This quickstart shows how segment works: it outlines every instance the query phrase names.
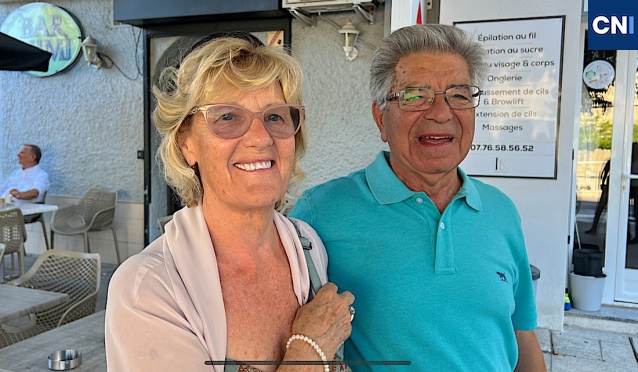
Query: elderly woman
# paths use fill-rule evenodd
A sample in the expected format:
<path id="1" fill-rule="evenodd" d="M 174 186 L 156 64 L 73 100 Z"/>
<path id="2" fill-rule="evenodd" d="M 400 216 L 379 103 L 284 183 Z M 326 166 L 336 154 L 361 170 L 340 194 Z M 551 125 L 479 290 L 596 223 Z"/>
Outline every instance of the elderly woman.
<path id="1" fill-rule="evenodd" d="M 311 301 L 309 273 L 299 236 L 307 238 L 312 244 L 311 255 L 322 282 L 326 282 L 327 257 L 323 245 L 312 228 L 300 221 L 293 223 L 274 209 L 281 205 L 291 180 L 304 178 L 298 162 L 305 149 L 304 108 L 301 104 L 301 71 L 298 63 L 281 48 L 264 46 L 244 38 L 226 37 L 208 41 L 188 54 L 177 69 L 170 68 L 162 74 L 162 87 L 153 88 L 158 103 L 152 118 L 163 140 L 159 149 L 167 181 L 179 194 L 186 205 L 166 226 L 166 233 L 120 266 L 110 282 L 106 319 L 106 349 L 108 369 L 115 371 L 224 371 L 224 362 L 246 371 L 298 370 L 323 371 L 329 368 L 321 362 L 330 361 L 351 331 L 350 305 L 355 300 L 350 292 L 337 293 L 335 284 L 326 283 Z M 314 365 L 294 365 L 295 361 L 313 361 Z"/>

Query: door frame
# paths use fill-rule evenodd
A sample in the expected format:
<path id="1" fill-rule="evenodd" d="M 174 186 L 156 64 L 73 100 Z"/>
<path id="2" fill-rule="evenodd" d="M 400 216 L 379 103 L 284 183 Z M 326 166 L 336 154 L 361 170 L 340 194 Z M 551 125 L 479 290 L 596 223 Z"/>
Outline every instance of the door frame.
<path id="1" fill-rule="evenodd" d="M 608 223 L 607 246 L 612 248 L 606 254 L 605 261 L 615 264 L 609 274 L 605 291 L 609 290 L 613 293 L 613 303 L 628 303 L 638 306 L 638 295 L 629 293 L 626 289 L 627 269 L 625 269 L 629 202 L 629 191 L 631 179 L 638 179 L 638 175 L 631 175 L 633 131 L 634 133 L 634 104 L 636 77 L 636 51 L 618 50 L 617 55 L 616 80 L 616 90 L 614 98 L 614 125 L 612 135 L 612 158 L 610 174 L 610 182 L 609 207 L 611 212 L 616 211 L 617 233 L 614 237 L 610 237 L 612 223 Z M 613 151 L 614 148 L 621 148 L 623 151 Z M 608 284 L 613 284 L 613 288 L 609 288 Z M 622 123 L 620 126 L 615 123 Z M 628 269 L 637 272 L 638 270 Z M 618 180 L 615 184 L 613 180 Z"/>

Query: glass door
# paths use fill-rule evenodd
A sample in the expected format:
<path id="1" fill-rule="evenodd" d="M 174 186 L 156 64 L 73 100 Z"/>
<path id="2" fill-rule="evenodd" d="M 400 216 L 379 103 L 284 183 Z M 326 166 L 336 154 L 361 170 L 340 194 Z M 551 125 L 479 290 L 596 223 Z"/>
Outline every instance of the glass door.
<path id="1" fill-rule="evenodd" d="M 623 125 L 619 126 L 613 135 L 614 142 L 623 145 L 623 155 L 621 172 L 620 193 L 619 220 L 627 226 L 627 233 L 622 235 L 627 239 L 622 241 L 619 235 L 616 262 L 615 288 L 614 300 L 619 302 L 638 303 L 638 232 L 636 220 L 638 215 L 638 169 L 638 100 L 636 94 L 636 85 L 638 81 L 638 66 L 637 53 L 633 51 L 618 51 L 619 65 L 626 65 L 624 69 L 619 71 L 618 81 L 624 86 L 622 94 L 617 103 L 619 108 L 622 108 L 623 113 L 618 115 L 617 120 L 622 120 Z"/>
<path id="2" fill-rule="evenodd" d="M 582 91 L 576 189 L 576 226 L 574 248 L 596 249 L 605 253 L 604 271 L 607 275 L 604 299 L 607 303 L 615 301 L 638 303 L 638 230 L 635 225 L 638 209 L 634 210 L 634 200 L 638 193 L 638 131 L 634 111 L 638 102 L 636 98 L 637 64 L 635 51 L 610 51 L 588 50 L 585 37 Z"/>

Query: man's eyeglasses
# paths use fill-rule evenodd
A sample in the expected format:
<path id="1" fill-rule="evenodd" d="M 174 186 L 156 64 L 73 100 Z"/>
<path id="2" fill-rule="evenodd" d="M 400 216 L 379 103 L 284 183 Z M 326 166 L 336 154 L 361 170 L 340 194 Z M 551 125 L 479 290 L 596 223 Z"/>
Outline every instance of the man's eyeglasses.
<path id="1" fill-rule="evenodd" d="M 436 95 L 443 94 L 448 105 L 453 109 L 469 109 L 477 107 L 480 102 L 480 95 L 483 93 L 478 86 L 454 86 L 443 91 L 437 92 L 430 88 L 414 87 L 409 87 L 395 93 L 388 95 L 384 100 L 389 101 L 394 99 L 398 99 L 399 108 L 405 111 L 424 111 L 431 107 L 434 101 Z"/>
<path id="2" fill-rule="evenodd" d="M 228 139 L 238 138 L 247 132 L 254 118 L 260 119 L 269 133 L 274 137 L 281 138 L 287 138 L 293 136 L 299 129 L 304 120 L 305 114 L 305 107 L 301 105 L 289 104 L 283 104 L 271 106 L 260 112 L 253 112 L 239 106 L 227 104 L 209 104 L 196 107 L 189 112 L 189 116 L 195 114 L 200 111 L 203 111 L 206 123 L 210 131 L 215 135 L 221 138 Z"/>

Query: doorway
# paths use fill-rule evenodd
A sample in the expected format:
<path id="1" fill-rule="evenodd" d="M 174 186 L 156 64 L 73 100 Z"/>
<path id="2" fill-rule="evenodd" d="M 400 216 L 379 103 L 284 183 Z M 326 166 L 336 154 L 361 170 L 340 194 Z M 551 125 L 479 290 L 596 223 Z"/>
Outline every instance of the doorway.
<path id="1" fill-rule="evenodd" d="M 638 104 L 636 97 L 637 69 L 636 51 L 614 51 L 588 50 L 585 30 L 579 141 L 578 149 L 576 191 L 576 237 L 574 248 L 594 248 L 604 252 L 604 265 L 607 278 L 603 302 L 608 303 L 629 303 L 638 304 L 638 230 L 636 226 L 638 187 L 638 134 L 636 109 Z"/>
<path id="2" fill-rule="evenodd" d="M 248 31 L 265 44 L 274 45 L 290 48 L 291 36 L 291 18 L 282 18 L 262 19 L 195 24 L 185 24 L 166 26 L 153 26 L 146 28 L 146 48 L 147 74 L 149 78 L 149 87 L 156 83 L 162 70 L 168 66 L 175 66 L 183 57 L 193 44 L 203 37 L 214 33 L 234 31 Z M 145 91 L 145 101 L 147 116 L 145 120 L 145 146 L 148 154 L 145 169 L 145 245 L 154 240 L 161 235 L 158 221 L 160 217 L 170 215 L 183 207 L 175 192 L 167 185 L 163 177 L 161 165 L 155 155 L 158 148 L 160 139 L 152 124 L 151 114 L 154 107 L 154 103 L 150 93 L 150 88 Z"/>

